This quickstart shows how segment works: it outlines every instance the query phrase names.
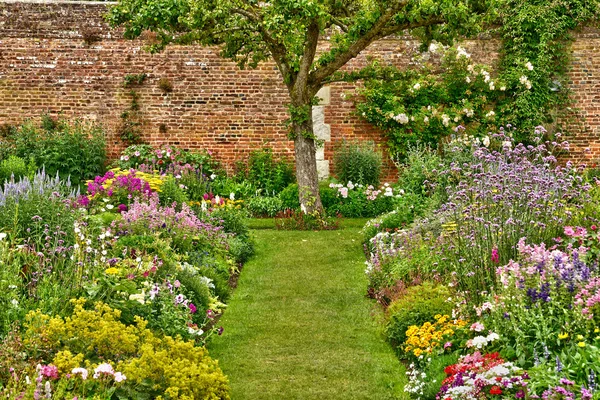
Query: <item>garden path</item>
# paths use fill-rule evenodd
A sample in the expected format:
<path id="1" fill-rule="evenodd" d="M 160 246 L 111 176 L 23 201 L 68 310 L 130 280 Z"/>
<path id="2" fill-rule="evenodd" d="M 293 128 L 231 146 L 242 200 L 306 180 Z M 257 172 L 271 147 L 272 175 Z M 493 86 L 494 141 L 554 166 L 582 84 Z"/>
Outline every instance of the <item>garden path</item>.
<path id="1" fill-rule="evenodd" d="M 359 230 L 365 221 L 346 221 L 344 229 L 333 231 L 309 232 L 294 232 L 266 229 L 253 231 L 256 242 L 256 255 L 244 268 L 225 314 L 219 323 L 225 328 L 223 336 L 215 337 L 209 346 L 210 354 L 217 359 L 230 380 L 233 400 L 257 399 L 387 399 L 402 398 L 402 387 L 405 380 L 404 370 L 379 331 L 373 314 L 377 308 L 365 295 L 367 283 L 364 273 L 364 257 L 362 253 Z"/>

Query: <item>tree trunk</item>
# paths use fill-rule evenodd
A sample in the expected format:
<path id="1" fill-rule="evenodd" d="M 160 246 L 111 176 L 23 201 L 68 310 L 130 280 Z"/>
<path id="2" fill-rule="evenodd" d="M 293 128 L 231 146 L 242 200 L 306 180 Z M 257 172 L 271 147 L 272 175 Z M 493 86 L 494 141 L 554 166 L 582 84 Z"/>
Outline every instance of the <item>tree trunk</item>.
<path id="1" fill-rule="evenodd" d="M 313 130 L 312 109 L 309 118 L 302 122 L 293 122 L 293 128 L 295 136 L 295 149 L 296 175 L 299 188 L 299 197 L 301 208 L 304 213 L 312 213 L 316 211 L 322 214 L 323 210 L 319 192 L 319 186 L 315 148 L 315 143 Z"/>

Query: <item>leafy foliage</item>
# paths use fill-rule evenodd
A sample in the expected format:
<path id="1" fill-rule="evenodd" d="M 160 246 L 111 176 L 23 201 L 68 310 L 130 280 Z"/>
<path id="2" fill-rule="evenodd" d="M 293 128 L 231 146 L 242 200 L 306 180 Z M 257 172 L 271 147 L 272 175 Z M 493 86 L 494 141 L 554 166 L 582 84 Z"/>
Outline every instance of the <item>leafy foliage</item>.
<path id="1" fill-rule="evenodd" d="M 104 172 L 106 159 L 106 145 L 103 129 L 98 125 L 92 125 L 77 121 L 70 123 L 65 120 L 55 120 L 45 115 L 42 119 L 41 127 L 30 121 L 9 132 L 6 139 L 12 148 L 11 154 L 26 160 L 30 160 L 39 167 L 44 167 L 48 175 L 54 175 L 58 172 L 61 178 L 66 181 L 69 176 L 72 182 L 77 185 L 84 181 Z"/>
<path id="2" fill-rule="evenodd" d="M 371 185 L 375 186 L 379 185 L 382 163 L 382 158 L 381 153 L 376 150 L 374 143 L 353 143 L 343 142 L 334 154 L 334 159 L 335 171 L 338 179 L 343 182 L 352 182 L 356 184 Z"/>

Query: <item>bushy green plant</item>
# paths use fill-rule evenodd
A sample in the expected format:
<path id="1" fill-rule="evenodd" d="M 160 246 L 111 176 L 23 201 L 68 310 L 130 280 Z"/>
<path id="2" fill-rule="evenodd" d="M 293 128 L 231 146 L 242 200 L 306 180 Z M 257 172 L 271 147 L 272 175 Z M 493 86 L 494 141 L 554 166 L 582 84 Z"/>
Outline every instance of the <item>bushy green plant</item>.
<path id="1" fill-rule="evenodd" d="M 335 173 L 338 179 L 342 182 L 351 182 L 358 184 L 378 186 L 380 180 L 382 164 L 382 156 L 373 142 L 349 142 L 343 141 L 334 154 L 334 159 Z"/>
<path id="2" fill-rule="evenodd" d="M 31 158 L 28 164 L 25 159 L 12 155 L 5 159 L 0 162 L 0 185 L 1 185 L 12 177 L 10 176 L 14 176 L 14 179 L 18 181 L 20 178 L 28 176 L 32 178 L 37 168 Z"/>
<path id="3" fill-rule="evenodd" d="M 264 148 L 252 152 L 245 163 L 238 163 L 238 170 L 236 174 L 236 178 L 247 180 L 257 188 L 263 195 L 272 196 L 280 192 L 294 181 L 293 169 L 290 163 L 284 159 L 276 159 L 271 148 Z"/>
<path id="4" fill-rule="evenodd" d="M 61 178 L 65 180 L 70 177 L 71 181 L 76 185 L 103 173 L 105 169 L 106 155 L 106 145 L 103 129 L 99 126 L 76 121 L 72 123 L 65 120 L 54 120 L 45 116 L 42 123 L 42 129 L 31 122 L 26 122 L 11 133 L 8 139 L 14 146 L 14 155 L 27 160 L 32 159 L 37 166 L 44 167 L 48 174 L 54 175 L 58 172 Z"/>
<path id="5" fill-rule="evenodd" d="M 300 209 L 300 205 L 298 193 L 298 186 L 295 182 L 282 190 L 279 196 L 283 203 L 283 209 L 290 209 L 295 210 Z M 335 189 L 330 187 L 328 181 L 323 181 L 319 183 L 319 190 L 322 203 L 325 210 L 333 208 L 339 201 L 337 194 L 339 192 Z"/>
<path id="6" fill-rule="evenodd" d="M 439 156 L 435 150 L 430 147 L 418 145 L 409 148 L 404 162 L 400 165 L 398 185 L 406 192 L 413 193 L 417 195 L 426 196 L 431 194 L 439 177 L 438 171 L 444 167 L 444 160 Z"/>
<path id="7" fill-rule="evenodd" d="M 359 217 L 372 217 L 393 210 L 396 202 L 402 196 L 401 191 L 395 189 L 387 183 L 378 189 L 370 185 L 366 186 L 349 182 L 347 185 L 337 184 L 333 183 L 329 184 L 329 189 L 335 192 L 335 199 L 332 192 L 326 192 L 328 204 L 327 213 L 330 215 L 339 215 L 350 218 Z"/>
<path id="8" fill-rule="evenodd" d="M 257 187 L 255 187 L 253 183 L 245 180 L 240 181 L 239 178 L 233 178 L 217 176 L 211 183 L 212 192 L 216 195 L 219 195 L 223 197 L 229 197 L 233 192 L 236 199 L 249 199 L 257 195 Z"/>
<path id="9" fill-rule="evenodd" d="M 407 193 L 396 200 L 396 206 L 395 210 L 375 218 L 375 219 L 368 221 L 363 230 L 365 244 L 380 232 L 391 232 L 406 228 L 414 221 L 416 217 L 422 216 L 427 207 L 426 202 L 421 196 L 409 193 Z"/>
<path id="10" fill-rule="evenodd" d="M 147 321 L 137 317 L 135 324 L 127 326 L 120 321 L 120 312 L 100 302 L 96 302 L 91 310 L 85 309 L 85 299 L 74 301 L 74 312 L 67 318 L 47 315 L 39 311 L 30 313 L 27 317 L 25 332 L 19 337 L 15 337 L 9 345 L 24 352 L 25 358 L 10 366 L 13 373 L 3 391 L 6 396 L 16 399 L 21 391 L 30 392 L 31 398 L 39 397 L 33 395 L 36 385 L 26 385 L 25 375 L 39 378 L 55 395 L 62 391 L 64 398 L 94 395 L 107 399 L 120 398 L 168 398 L 172 399 L 201 398 L 229 399 L 227 380 L 214 360 L 209 357 L 205 348 L 196 346 L 191 342 L 168 336 L 162 337 L 156 335 L 147 328 Z M 37 372 L 35 364 L 42 364 L 47 368 Z M 10 367 L 1 360 L 2 367 Z"/>
<path id="11" fill-rule="evenodd" d="M 165 205 L 170 205 L 176 202 L 179 208 L 180 208 L 182 204 L 188 202 L 188 197 L 185 192 L 178 180 L 171 176 L 168 176 L 163 182 L 160 188 L 159 196 L 160 204 L 164 206 Z"/>
<path id="12" fill-rule="evenodd" d="M 298 184 L 294 183 L 289 185 L 279 193 L 278 197 L 282 200 L 282 209 L 289 209 L 296 210 L 300 208 L 299 195 L 298 188 Z M 325 204 L 322 205 L 325 207 Z"/>
<path id="13" fill-rule="evenodd" d="M 453 305 L 447 301 L 451 291 L 445 286 L 429 282 L 425 282 L 420 285 L 414 286 L 407 288 L 405 293 L 391 303 L 387 311 L 386 335 L 395 346 L 398 346 L 405 342 L 407 329 L 412 325 L 421 325 L 426 322 L 433 321 L 436 315 L 440 315 L 451 314 Z"/>
<path id="14" fill-rule="evenodd" d="M 250 213 L 256 217 L 275 217 L 278 213 L 284 209 L 282 200 L 278 197 L 254 197 L 247 200 L 245 204 L 246 208 Z"/>

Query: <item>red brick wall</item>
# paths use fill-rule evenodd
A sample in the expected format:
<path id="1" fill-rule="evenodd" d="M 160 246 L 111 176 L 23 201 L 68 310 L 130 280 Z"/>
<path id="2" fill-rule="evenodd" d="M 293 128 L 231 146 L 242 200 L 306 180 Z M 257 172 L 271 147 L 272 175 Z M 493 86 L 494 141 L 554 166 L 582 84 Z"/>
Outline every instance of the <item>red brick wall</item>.
<path id="1" fill-rule="evenodd" d="M 116 135 L 121 113 L 130 105 L 129 88 L 123 88 L 124 75 L 145 73 L 148 77 L 143 84 L 134 87 L 139 94 L 145 141 L 152 143 L 170 143 L 186 148 L 207 148 L 229 166 L 252 150 L 268 144 L 277 154 L 293 157 L 293 143 L 287 140 L 285 127 L 287 92 L 274 65 L 265 63 L 255 70 L 239 71 L 235 64 L 218 57 L 218 48 L 184 47 L 174 46 L 159 54 L 150 54 L 141 50 L 142 42 L 122 40 L 119 32 L 111 31 L 102 20 L 106 5 L 95 3 L 0 3 L 0 123 L 17 124 L 30 117 L 37 117 L 44 112 L 100 121 L 106 128 L 112 155 L 116 155 L 123 145 Z M 574 46 L 573 91 L 580 111 L 581 133 L 575 141 L 578 148 L 592 147 L 589 157 L 600 157 L 600 143 L 598 139 L 600 87 L 599 72 L 592 67 L 599 65 L 600 35 L 593 30 L 582 34 Z M 344 92 L 353 93 L 354 87 L 348 84 L 334 84 L 331 89 L 331 104 L 326 107 L 326 122 L 331 125 L 332 141 L 326 143 L 325 156 L 331 160 L 335 146 L 343 139 L 369 139 L 381 144 L 387 160 L 382 134 L 357 116 L 352 102 L 341 97 Z M 378 41 L 347 67 L 354 68 L 365 65 L 369 56 L 376 56 L 406 66 L 417 44 L 404 38 Z M 476 59 L 488 61 L 496 57 L 497 42 L 479 41 L 468 44 Z M 168 78 L 173 84 L 173 92 L 166 94 L 157 86 L 160 78 Z M 391 162 L 386 160 L 386 180 L 395 180 L 395 170 Z M 88 45 L 83 39 L 87 36 L 96 36 L 101 40 Z M 166 126 L 166 132 L 161 133 L 160 125 Z"/>

